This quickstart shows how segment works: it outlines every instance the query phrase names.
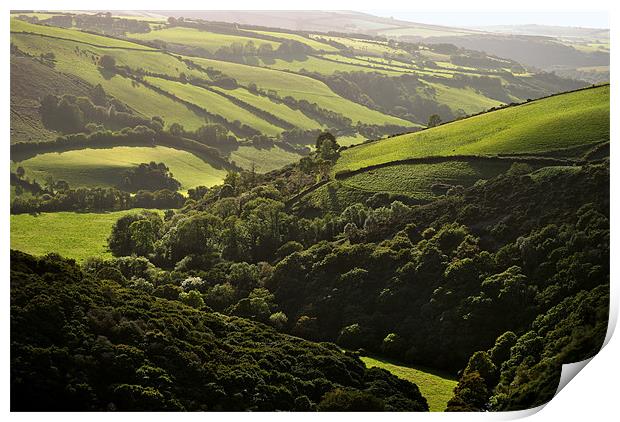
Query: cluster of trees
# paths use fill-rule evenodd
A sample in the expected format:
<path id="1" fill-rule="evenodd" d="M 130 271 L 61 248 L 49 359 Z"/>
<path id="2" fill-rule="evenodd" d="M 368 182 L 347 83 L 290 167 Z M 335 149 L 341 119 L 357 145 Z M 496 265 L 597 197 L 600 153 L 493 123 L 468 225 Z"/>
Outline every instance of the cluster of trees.
<path id="1" fill-rule="evenodd" d="M 92 133 L 77 133 L 60 136 L 52 141 L 30 142 L 19 142 L 11 145 L 11 155 L 14 160 L 24 159 L 26 157 L 46 152 L 57 152 L 85 148 L 108 148 L 121 145 L 128 146 L 132 146 L 155 145 L 158 139 L 162 141 L 162 135 L 148 127 L 140 125 L 133 128 L 124 128 L 119 131 L 103 130 L 99 130 Z M 163 126 L 161 119 L 154 117 L 151 121 L 156 122 L 157 126 Z"/>
<path id="2" fill-rule="evenodd" d="M 124 128 L 133 128 L 137 126 L 145 126 L 155 130 L 161 130 L 162 127 L 157 120 L 149 119 L 130 113 L 128 109 L 119 112 L 116 105 L 108 105 L 106 95 L 101 86 L 97 85 L 92 91 L 92 98 L 64 95 L 60 97 L 55 95 L 46 95 L 41 101 L 39 110 L 43 124 L 48 128 L 65 133 L 91 132 L 103 129 L 118 130 Z"/>
<path id="3" fill-rule="evenodd" d="M 374 195 L 365 203 L 352 204 L 340 214 L 324 213 L 307 219 L 287 207 L 285 197 L 274 180 L 249 183 L 248 176 L 230 176 L 224 186 L 196 191 L 183 209 L 165 219 L 152 215 L 129 215 L 118 221 L 110 238 L 110 248 L 116 256 L 142 255 L 161 268 L 201 278 L 206 284 L 192 299 L 182 296 L 182 280 L 178 278 L 175 299 L 207 303 L 222 312 L 260 320 L 280 329 L 311 340 L 334 341 L 349 349 L 363 349 L 405 361 L 455 371 L 464 368 L 482 346 L 496 359 L 491 377 L 480 368 L 464 370 L 451 409 L 512 409 L 529 407 L 550 397 L 531 393 L 535 387 L 553 392 L 556 371 L 564 361 L 594 354 L 604 335 L 607 309 L 603 298 L 609 278 L 608 162 L 545 178 L 533 178 L 522 165 L 497 178 L 454 193 L 426 206 L 409 206 L 386 195 Z M 302 167 L 320 173 L 320 162 L 338 148 L 327 133 L 317 141 L 317 153 L 303 160 L 288 176 L 292 180 Z M 248 264 L 249 283 L 234 282 L 213 274 L 234 263 Z M 589 309 L 596 311 L 578 325 L 571 324 L 584 314 L 568 315 L 565 310 L 584 305 L 590 299 Z M 515 382 L 515 368 L 526 365 L 534 378 Z M 548 315 L 572 322 L 550 328 Z M 542 348 L 523 349 L 534 335 Z M 553 364 L 546 363 L 544 349 L 553 355 Z M 472 390 L 485 394 L 471 400 Z M 545 370 L 543 378 L 533 376 Z M 576 341 L 585 332 L 584 342 Z"/>
<path id="4" fill-rule="evenodd" d="M 149 293 L 149 282 L 144 279 L 151 269 L 144 260 L 129 258 L 116 262 L 116 267 L 89 265 L 84 273 L 75 263 L 53 255 L 37 258 L 13 250 L 11 254 L 11 409 L 18 411 L 223 411 L 232 410 L 276 411 L 349 410 L 428 411 L 428 405 L 416 386 L 377 368 L 367 369 L 359 359 L 342 353 L 337 347 L 326 343 L 319 344 L 284 335 L 264 325 L 239 318 L 223 316 L 194 301 L 192 293 L 183 297 L 188 305 L 165 299 Z M 200 284 L 189 279 L 186 285 Z"/>
<path id="5" fill-rule="evenodd" d="M 180 182 L 175 179 L 167 166 L 163 163 L 157 163 L 153 162 L 147 163 L 142 163 L 137 166 L 124 171 L 121 175 L 121 180 L 119 184 L 119 188 L 125 191 L 132 192 L 143 190 L 155 191 L 164 189 L 173 191 L 177 191 L 181 186 Z"/>
<path id="6" fill-rule="evenodd" d="M 89 188 L 84 187 L 73 189 L 64 181 L 54 182 L 54 188 L 33 196 L 18 195 L 12 200 L 10 208 L 11 214 L 20 214 L 24 213 L 35 214 L 43 212 L 75 211 L 80 212 L 97 212 L 125 210 L 135 208 L 144 208 L 167 209 L 181 208 L 185 202 L 185 197 L 178 192 L 164 189 L 154 191 L 140 190 L 134 194 L 114 188 L 105 188 L 101 187 Z"/>
<path id="7" fill-rule="evenodd" d="M 123 36 L 127 33 L 147 33 L 152 31 L 148 22 L 135 19 L 126 19 L 118 17 L 113 17 L 109 11 L 104 13 L 90 14 L 77 14 L 73 16 L 74 26 L 83 30 L 115 36 Z"/>
<path id="8" fill-rule="evenodd" d="M 236 42 L 228 46 L 221 46 L 214 54 L 215 58 L 226 60 L 236 61 L 253 57 L 264 59 L 272 59 L 278 57 L 285 58 L 304 57 L 313 50 L 307 45 L 295 40 L 287 40 L 281 41 L 279 46 L 274 49 L 271 43 L 262 43 L 258 46 L 251 40 L 244 44 Z"/>
<path id="9" fill-rule="evenodd" d="M 122 36 L 129 32 L 132 33 L 143 33 L 150 32 L 151 28 L 148 22 L 135 19 L 125 19 L 117 17 L 113 17 L 109 11 L 104 13 L 88 14 L 57 14 L 45 19 L 41 19 L 36 16 L 20 15 L 16 18 L 35 24 L 42 24 L 65 28 L 70 28 L 75 27 L 85 31 L 114 36 Z"/>
<path id="10" fill-rule="evenodd" d="M 23 167 L 18 166 L 15 173 L 11 173 L 11 186 L 15 186 L 15 198 L 11 201 L 11 214 L 69 211 L 94 212 L 123 210 L 134 208 L 149 208 L 170 209 L 183 207 L 186 198 L 177 191 L 180 185 L 172 176 L 167 167 L 162 163 L 151 162 L 141 164 L 134 168 L 126 171 L 119 182 L 121 189 L 100 187 L 71 189 L 68 182 L 48 177 L 43 187 L 35 180 L 29 180 Z"/>
<path id="11" fill-rule="evenodd" d="M 234 148 L 238 143 L 238 139 L 234 136 L 229 134 L 228 130 L 225 126 L 218 123 L 209 123 L 202 126 L 193 131 L 186 130 L 180 123 L 172 123 L 168 130 L 171 135 L 179 137 L 183 137 L 191 139 L 206 145 L 217 147 L 221 147 Z"/>

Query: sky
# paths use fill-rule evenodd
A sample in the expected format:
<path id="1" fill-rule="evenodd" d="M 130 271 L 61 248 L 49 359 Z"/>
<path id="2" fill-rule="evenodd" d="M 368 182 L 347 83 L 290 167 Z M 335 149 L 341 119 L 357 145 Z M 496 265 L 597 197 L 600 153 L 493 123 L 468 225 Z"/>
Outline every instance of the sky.
<path id="1" fill-rule="evenodd" d="M 467 10 L 435 11 L 391 10 L 386 9 L 382 10 L 362 10 L 362 12 L 384 17 L 392 17 L 413 22 L 460 27 L 475 27 L 493 25 L 511 25 L 532 24 L 566 26 L 598 28 L 609 28 L 609 14 L 605 11 L 538 11 L 534 12 L 512 11 L 493 11 L 483 12 Z"/>

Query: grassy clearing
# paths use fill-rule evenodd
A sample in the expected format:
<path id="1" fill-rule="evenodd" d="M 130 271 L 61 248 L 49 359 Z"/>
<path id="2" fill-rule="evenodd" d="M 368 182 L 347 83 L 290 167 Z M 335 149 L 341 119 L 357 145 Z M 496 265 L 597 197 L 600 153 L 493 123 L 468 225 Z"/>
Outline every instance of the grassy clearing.
<path id="1" fill-rule="evenodd" d="M 51 176 L 56 180 L 66 180 L 71 187 L 115 186 L 119 181 L 121 172 L 138 164 L 152 161 L 165 163 L 170 169 L 176 179 L 182 184 L 181 189 L 185 190 L 200 185 L 211 186 L 221 183 L 227 171 L 215 168 L 189 152 L 161 146 L 154 147 L 118 147 L 103 149 L 86 149 L 76 150 L 59 153 L 49 153 L 41 154 L 19 163 L 26 171 L 28 177 L 42 182 L 46 177 Z M 12 167 L 16 167 L 17 163 L 11 162 Z"/>
<path id="2" fill-rule="evenodd" d="M 595 88 L 564 94 L 442 125 L 438 127 L 359 146 L 344 151 L 335 166 L 335 171 L 360 169 L 371 165 L 416 157 L 435 156 L 526 153 L 535 154 L 583 145 L 587 145 L 609 140 L 609 85 Z"/>
<path id="3" fill-rule="evenodd" d="M 388 371 L 399 378 L 415 383 L 419 388 L 422 394 L 427 400 L 431 411 L 440 412 L 445 410 L 447 403 L 453 395 L 453 389 L 457 385 L 457 381 L 446 374 L 442 374 L 426 368 L 416 368 L 403 365 L 386 359 L 374 357 L 360 357 L 367 367 L 378 367 Z"/>
<path id="4" fill-rule="evenodd" d="M 264 120 L 247 110 L 235 104 L 228 99 L 218 94 L 204 88 L 189 84 L 152 77 L 145 77 L 146 81 L 168 92 L 173 93 L 179 98 L 197 105 L 205 109 L 211 113 L 219 115 L 231 122 L 237 120 L 254 128 L 267 135 L 276 136 L 282 133 L 283 129 Z"/>
<path id="5" fill-rule="evenodd" d="M 273 101 L 267 97 L 253 94 L 245 88 L 238 88 L 230 90 L 217 87 L 213 87 L 213 89 L 235 97 L 249 104 L 262 110 L 266 111 L 295 126 L 302 129 L 319 129 L 323 127 L 320 123 L 313 120 L 308 117 L 300 111 L 291 109 L 287 105 Z"/>
<path id="6" fill-rule="evenodd" d="M 261 39 L 234 35 L 214 33 L 191 28 L 177 27 L 173 27 L 144 33 L 127 34 L 134 39 L 151 41 L 156 40 L 161 40 L 170 43 L 181 44 L 193 47 L 199 47 L 211 53 L 215 53 L 220 47 L 227 46 L 237 43 L 245 44 L 251 41 L 258 47 L 262 44 L 270 44 L 274 50 L 281 46 L 279 42 L 270 41 Z"/>
<path id="7" fill-rule="evenodd" d="M 126 214 L 141 211 L 137 209 L 104 213 L 81 213 L 69 212 L 43 213 L 36 216 L 28 214 L 10 215 L 10 241 L 11 249 L 16 249 L 34 255 L 42 255 L 53 252 L 57 253 L 65 257 L 72 258 L 80 262 L 89 257 L 111 258 L 112 256 L 107 248 L 107 239 L 116 220 Z"/>
<path id="8" fill-rule="evenodd" d="M 241 84 L 246 86 L 254 82 L 259 88 L 276 91 L 280 97 L 290 96 L 299 100 L 304 99 L 312 103 L 317 103 L 320 107 L 340 113 L 352 119 L 354 123 L 359 121 L 370 124 L 391 124 L 407 126 L 415 126 L 411 122 L 373 110 L 341 97 L 336 94 L 325 84 L 315 79 L 293 73 L 209 59 L 191 57 L 190 59 L 204 67 L 212 67 L 221 71 L 225 74 L 234 78 Z"/>
<path id="9" fill-rule="evenodd" d="M 251 146 L 241 146 L 230 154 L 230 161 L 234 161 L 237 165 L 247 170 L 251 169 L 253 164 L 256 172 L 263 173 L 280 168 L 291 163 L 298 161 L 301 157 L 300 155 L 275 146 L 271 148 L 258 148 Z"/>
<path id="10" fill-rule="evenodd" d="M 153 50 L 152 48 L 133 43 L 126 41 L 108 37 L 100 36 L 88 33 L 75 29 L 68 29 L 43 25 L 33 24 L 13 18 L 11 20 L 11 32 L 26 32 L 61 38 L 65 38 L 79 42 L 99 45 L 107 47 L 111 47 L 128 48 L 146 50 Z"/>
<path id="11" fill-rule="evenodd" d="M 448 105 L 455 112 L 461 109 L 467 114 L 474 114 L 502 104 L 501 102 L 484 96 L 471 88 L 456 88 L 434 83 L 429 83 L 435 90 L 436 94 L 436 98 L 439 103 Z"/>
<path id="12" fill-rule="evenodd" d="M 43 53 L 54 52 L 56 60 L 55 70 L 75 76 L 93 85 L 100 84 L 108 94 L 123 102 L 140 114 L 148 117 L 161 116 L 168 126 L 174 122 L 181 123 L 186 129 L 195 129 L 204 124 L 204 118 L 196 114 L 185 106 L 173 100 L 129 79 L 102 70 L 96 65 L 93 53 L 82 51 L 78 53 L 75 49 L 76 46 L 84 47 L 78 43 L 30 35 L 12 34 L 10 40 L 21 49 L 33 55 L 38 56 Z"/>
<path id="13" fill-rule="evenodd" d="M 342 184 L 355 189 L 373 192 L 379 191 L 407 195 L 414 199 L 422 201 L 430 201 L 438 195 L 432 191 L 431 187 L 436 184 L 471 186 L 479 179 L 489 179 L 509 169 L 511 162 L 467 161 L 449 161 L 449 162 L 430 164 L 403 164 L 365 171 L 342 180 Z"/>

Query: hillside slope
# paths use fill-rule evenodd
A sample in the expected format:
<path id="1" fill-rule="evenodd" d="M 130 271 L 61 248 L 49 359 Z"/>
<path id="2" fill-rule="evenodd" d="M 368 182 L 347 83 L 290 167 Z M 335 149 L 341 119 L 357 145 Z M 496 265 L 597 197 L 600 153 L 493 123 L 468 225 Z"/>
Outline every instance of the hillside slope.
<path id="1" fill-rule="evenodd" d="M 351 148 L 343 152 L 335 167 L 335 172 L 355 170 L 374 165 L 415 158 L 438 156 L 495 154 L 542 154 L 573 147 L 591 145 L 609 140 L 609 85 L 554 96 L 453 122 L 419 132 L 400 136 Z"/>

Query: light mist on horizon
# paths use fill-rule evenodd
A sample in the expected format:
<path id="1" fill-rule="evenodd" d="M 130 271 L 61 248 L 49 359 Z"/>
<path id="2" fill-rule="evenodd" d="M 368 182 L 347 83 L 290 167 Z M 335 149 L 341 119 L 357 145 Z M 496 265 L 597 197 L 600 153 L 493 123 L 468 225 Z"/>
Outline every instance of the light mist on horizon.
<path id="1" fill-rule="evenodd" d="M 364 10 L 361 12 L 372 14 L 376 16 L 387 17 L 413 22 L 456 27 L 474 27 L 508 25 L 528 25 L 532 24 L 571 27 L 594 28 L 609 29 L 609 13 L 605 11 L 533 11 L 529 12 L 519 11 L 477 11 L 465 10 L 443 11 L 439 10 L 435 11 L 423 10 L 423 11 L 391 9 Z"/>

